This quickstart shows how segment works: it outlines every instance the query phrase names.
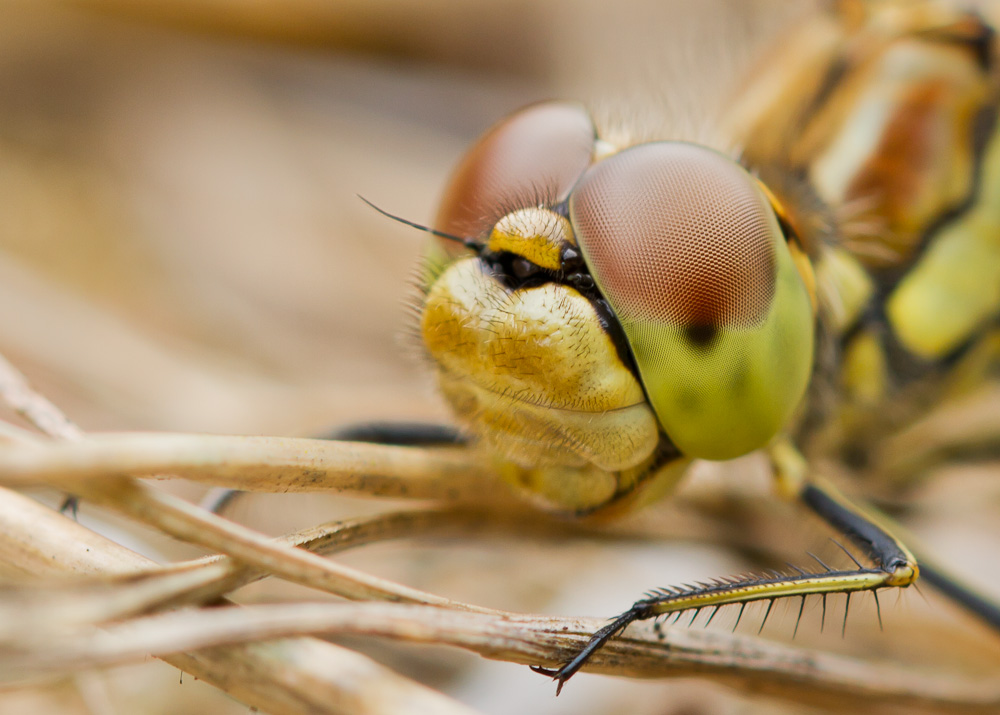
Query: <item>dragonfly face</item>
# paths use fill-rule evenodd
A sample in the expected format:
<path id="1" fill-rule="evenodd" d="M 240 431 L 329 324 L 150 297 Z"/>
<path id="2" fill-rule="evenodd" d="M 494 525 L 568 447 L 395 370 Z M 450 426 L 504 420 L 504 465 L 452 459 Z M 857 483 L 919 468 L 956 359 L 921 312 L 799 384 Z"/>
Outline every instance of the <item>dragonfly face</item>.
<path id="1" fill-rule="evenodd" d="M 589 117 L 577 106 L 552 102 L 528 108 L 497 126 L 475 146 L 452 180 L 436 228 L 481 242 L 476 256 L 449 256 L 441 246 L 424 305 L 422 329 L 427 347 L 439 365 L 441 387 L 468 428 L 523 469 L 556 471 L 559 479 L 597 479 L 594 473 L 605 472 L 604 486 L 570 491 L 564 508 L 591 509 L 685 458 L 729 459 L 762 447 L 786 426 L 803 395 L 811 372 L 814 316 L 811 299 L 769 195 L 740 165 L 713 150 L 682 142 L 652 142 L 618 150 L 597 138 Z M 535 491 L 550 492 L 543 478 Z"/>

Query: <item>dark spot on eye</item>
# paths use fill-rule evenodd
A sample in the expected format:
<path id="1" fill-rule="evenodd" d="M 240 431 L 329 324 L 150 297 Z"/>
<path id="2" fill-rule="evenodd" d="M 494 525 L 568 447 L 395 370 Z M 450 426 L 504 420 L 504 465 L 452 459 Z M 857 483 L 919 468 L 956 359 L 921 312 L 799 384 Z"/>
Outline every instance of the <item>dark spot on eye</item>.
<path id="1" fill-rule="evenodd" d="M 685 327 L 684 332 L 685 336 L 690 343 L 695 346 L 702 349 L 708 348 L 718 335 L 718 329 L 714 325 L 708 324 L 695 324 Z"/>

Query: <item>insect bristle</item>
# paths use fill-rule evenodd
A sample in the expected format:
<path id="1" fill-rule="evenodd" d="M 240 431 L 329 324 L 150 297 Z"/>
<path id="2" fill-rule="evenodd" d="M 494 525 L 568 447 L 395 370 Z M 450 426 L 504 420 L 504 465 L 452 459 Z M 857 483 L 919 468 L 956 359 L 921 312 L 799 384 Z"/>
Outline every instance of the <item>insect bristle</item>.
<path id="1" fill-rule="evenodd" d="M 844 545 L 835 539 L 830 540 L 839 547 L 855 564 L 859 569 L 863 568 L 862 564 L 858 560 Z"/>
<path id="2" fill-rule="evenodd" d="M 734 633 L 738 627 L 741 620 L 747 604 L 748 603 L 744 602 L 739 605 L 741 606 L 735 623 L 732 629 Z"/>
<path id="3" fill-rule="evenodd" d="M 772 598 L 769 602 L 764 617 L 758 630 L 758 635 L 762 632 L 765 625 L 774 605 L 775 599 Z"/>
<path id="4" fill-rule="evenodd" d="M 842 629 L 842 638 L 846 637 L 846 629 L 847 621 L 850 605 L 851 593 L 847 591 L 846 596 L 845 609 L 843 622 Z"/>
<path id="5" fill-rule="evenodd" d="M 806 599 L 806 595 L 800 595 L 800 606 L 797 617 L 795 626 L 793 632 L 792 639 L 794 640 L 800 625 L 804 609 Z"/>
<path id="6" fill-rule="evenodd" d="M 812 558 L 816 561 L 824 568 L 826 572 L 832 572 L 833 569 L 812 552 L 807 551 L 806 553 Z"/>

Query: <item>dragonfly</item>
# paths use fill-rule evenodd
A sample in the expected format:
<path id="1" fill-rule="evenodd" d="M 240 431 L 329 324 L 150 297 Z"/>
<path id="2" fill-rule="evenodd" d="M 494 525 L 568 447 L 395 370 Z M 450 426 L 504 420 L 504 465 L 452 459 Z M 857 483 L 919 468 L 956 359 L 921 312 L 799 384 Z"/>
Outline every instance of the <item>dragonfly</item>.
<path id="1" fill-rule="evenodd" d="M 815 465 L 831 460 L 859 475 L 903 481 L 937 459 L 994 453 L 999 442 L 1000 326 L 1000 56 L 991 17 L 940 3 L 843 3 L 802 27 L 771 55 L 726 111 L 723 142 L 710 147 L 672 137 L 638 141 L 603 134 L 584 105 L 551 101 L 528 107 L 495 125 L 466 154 L 448 184 L 430 233 L 435 235 L 421 277 L 420 334 L 461 431 L 386 430 L 377 439 L 399 443 L 470 440 L 493 455 L 505 481 L 528 500 L 560 513 L 578 516 L 618 514 L 670 494 L 696 460 L 724 461 L 759 450 L 768 455 L 779 490 L 842 534 L 851 568 L 818 565 L 651 591 L 613 619 L 558 668 L 534 667 L 562 686 L 632 622 L 686 612 L 714 614 L 726 606 L 797 599 L 799 619 L 807 598 L 841 594 L 878 593 L 927 581 L 1000 632 L 1000 606 L 963 585 L 903 536 L 887 517 L 841 493 Z M 931 428 L 958 408 L 983 416 L 976 434 L 935 434 Z"/>
<path id="2" fill-rule="evenodd" d="M 533 666 L 562 686 L 635 621 L 701 614 L 706 627 L 723 607 L 737 608 L 737 626 L 748 604 L 765 604 L 762 629 L 776 602 L 792 601 L 796 633 L 808 599 L 821 600 L 824 616 L 829 596 L 850 597 L 871 594 L 881 623 L 881 593 L 927 582 L 998 632 L 1000 605 L 963 584 L 883 513 L 841 491 L 826 471 L 846 472 L 875 495 L 917 481 L 927 468 L 945 459 L 993 457 L 1000 442 L 1000 220 L 1000 59 L 991 17 L 940 3 L 842 3 L 803 25 L 767 56 L 726 109 L 717 141 L 709 145 L 674 137 L 632 139 L 618 127 L 606 132 L 582 103 L 555 101 L 532 105 L 495 124 L 474 144 L 453 172 L 432 226 L 377 211 L 434 235 L 419 275 L 419 336 L 459 427 L 395 423 L 347 426 L 333 439 L 434 448 L 450 444 L 470 450 L 527 502 L 563 516 L 600 519 L 630 513 L 672 493 L 698 461 L 725 461 L 757 451 L 768 458 L 777 491 L 840 533 L 849 567 L 832 567 L 803 549 L 814 565 L 651 590 L 613 618 L 563 661 Z"/>

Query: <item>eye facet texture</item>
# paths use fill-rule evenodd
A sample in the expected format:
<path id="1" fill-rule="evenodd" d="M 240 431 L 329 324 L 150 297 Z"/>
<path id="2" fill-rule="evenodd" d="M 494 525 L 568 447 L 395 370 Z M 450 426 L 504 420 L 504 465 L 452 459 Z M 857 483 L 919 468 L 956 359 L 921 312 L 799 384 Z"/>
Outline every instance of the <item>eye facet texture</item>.
<path id="1" fill-rule="evenodd" d="M 594 166 L 574 191 L 571 203 L 571 218 L 593 273 L 621 319 L 662 321 L 684 327 L 715 329 L 759 324 L 766 315 L 775 291 L 775 246 L 771 236 L 773 220 L 767 200 L 735 163 L 706 148 L 679 142 L 657 142 L 630 148 Z"/>
<path id="2" fill-rule="evenodd" d="M 562 199 L 590 163 L 595 139 L 595 129 L 588 114 L 581 105 L 564 102 L 547 102 L 528 107 L 496 125 L 468 152 L 449 182 L 435 224 L 436 229 L 464 237 L 476 238 L 487 234 L 504 213 L 519 208 L 528 208 L 530 201 L 521 206 L 515 205 L 519 200 L 546 198 L 552 201 Z"/>

